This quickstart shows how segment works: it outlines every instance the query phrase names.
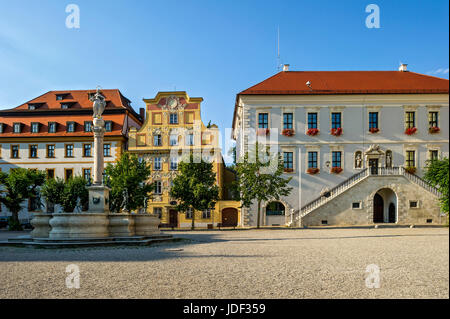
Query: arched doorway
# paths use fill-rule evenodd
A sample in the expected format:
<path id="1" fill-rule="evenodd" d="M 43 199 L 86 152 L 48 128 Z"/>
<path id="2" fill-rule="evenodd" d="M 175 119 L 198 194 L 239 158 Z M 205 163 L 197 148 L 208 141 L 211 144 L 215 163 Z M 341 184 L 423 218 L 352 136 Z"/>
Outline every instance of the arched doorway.
<path id="1" fill-rule="evenodd" d="M 381 195 L 377 193 L 378 194 L 375 194 L 373 202 L 373 222 L 376 223 L 383 223 L 384 221 L 384 203 L 383 199 Z"/>
<path id="2" fill-rule="evenodd" d="M 271 226 L 275 226 L 284 225 L 285 223 L 285 207 L 283 203 L 275 201 L 276 202 L 270 202 L 266 207 L 266 225 Z"/>
<path id="3" fill-rule="evenodd" d="M 236 208 L 226 208 L 222 210 L 222 227 L 236 227 L 238 224 L 238 212 Z"/>
<path id="4" fill-rule="evenodd" d="M 378 190 L 374 196 L 373 201 L 373 223 L 397 223 L 397 197 L 395 193 L 392 189 L 388 188 L 384 188 L 379 190 Z"/>

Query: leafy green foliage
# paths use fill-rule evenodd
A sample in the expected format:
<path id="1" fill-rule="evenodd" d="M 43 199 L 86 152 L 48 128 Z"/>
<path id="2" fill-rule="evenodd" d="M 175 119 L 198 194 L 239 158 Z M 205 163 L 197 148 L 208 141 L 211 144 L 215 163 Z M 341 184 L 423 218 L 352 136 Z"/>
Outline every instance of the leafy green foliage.
<path id="1" fill-rule="evenodd" d="M 4 186 L 0 192 L 0 202 L 4 204 L 5 206 L 12 214 L 11 218 L 9 220 L 9 230 L 22 230 L 18 217 L 18 213 L 20 212 L 22 202 L 30 198 L 35 198 L 37 194 L 37 188 L 44 183 L 46 174 L 42 171 L 23 169 L 25 168 L 18 168 L 11 170 L 9 174 L 0 171 L 0 185 Z"/>
<path id="2" fill-rule="evenodd" d="M 60 178 L 52 179 L 47 179 L 42 189 L 42 194 L 46 200 L 52 203 L 61 205 L 65 212 L 73 212 L 75 208 L 77 203 L 77 199 L 80 198 L 83 207 L 87 207 L 89 194 L 87 188 L 87 182 L 84 178 L 80 176 L 73 177 L 75 178 L 71 178 L 66 182 Z"/>
<path id="3" fill-rule="evenodd" d="M 432 186 L 436 187 L 442 194 L 440 201 L 442 211 L 448 214 L 449 210 L 449 158 L 445 158 L 443 159 L 439 159 L 428 161 L 425 170 L 424 179 L 429 182 Z"/>
<path id="4" fill-rule="evenodd" d="M 213 170 L 213 164 L 200 160 L 199 163 L 194 163 L 194 158 L 193 154 L 190 154 L 189 161 L 181 161 L 178 166 L 179 173 L 173 181 L 173 185 L 170 191 L 170 196 L 178 201 L 177 209 L 180 211 L 185 212 L 190 208 L 194 210 L 200 210 L 213 209 L 219 197 L 219 189 L 216 183 L 216 175 Z M 195 212 L 192 216 L 192 230 L 195 226 Z"/>
<path id="5" fill-rule="evenodd" d="M 237 195 L 236 199 L 241 201 L 243 207 L 250 207 L 252 203 L 256 200 L 258 204 L 257 219 L 257 227 L 260 228 L 261 203 L 273 200 L 280 200 L 281 197 L 289 195 L 293 188 L 288 185 L 292 177 L 286 179 L 282 177 L 284 170 L 283 160 L 280 154 L 271 154 L 256 143 L 254 151 L 250 153 L 246 153 L 241 161 L 236 164 L 237 180 L 234 185 Z"/>
<path id="6" fill-rule="evenodd" d="M 146 182 L 149 178 L 151 173 L 150 166 L 145 160 L 139 161 L 138 157 L 125 152 L 116 163 L 107 165 L 105 172 L 109 179 L 111 189 L 110 196 L 110 210 L 114 212 L 120 212 L 122 206 L 124 201 L 124 191 L 128 191 L 128 209 L 133 210 L 144 206 L 144 198 L 149 196 L 152 192 L 154 188 L 153 184 L 147 184 Z"/>

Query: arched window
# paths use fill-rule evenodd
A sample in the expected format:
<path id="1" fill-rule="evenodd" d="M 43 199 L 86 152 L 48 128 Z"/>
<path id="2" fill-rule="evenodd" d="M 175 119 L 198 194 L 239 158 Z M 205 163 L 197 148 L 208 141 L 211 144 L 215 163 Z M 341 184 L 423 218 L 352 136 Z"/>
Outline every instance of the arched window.
<path id="1" fill-rule="evenodd" d="M 361 151 L 357 151 L 355 152 L 354 161 L 354 168 L 357 169 L 361 169 L 363 164 L 362 156 L 362 152 Z"/>
<path id="2" fill-rule="evenodd" d="M 268 204 L 266 210 L 266 215 L 285 215 L 285 207 L 282 203 L 278 202 L 272 202 Z"/>

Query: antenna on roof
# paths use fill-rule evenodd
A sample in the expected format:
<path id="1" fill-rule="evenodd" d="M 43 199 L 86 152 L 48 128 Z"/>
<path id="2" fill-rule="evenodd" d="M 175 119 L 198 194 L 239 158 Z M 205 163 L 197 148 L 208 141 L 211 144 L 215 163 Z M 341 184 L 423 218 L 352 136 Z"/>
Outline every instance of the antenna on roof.
<path id="1" fill-rule="evenodd" d="M 281 67 L 280 52 L 280 29 L 278 25 L 277 34 L 277 71 L 279 72 Z"/>

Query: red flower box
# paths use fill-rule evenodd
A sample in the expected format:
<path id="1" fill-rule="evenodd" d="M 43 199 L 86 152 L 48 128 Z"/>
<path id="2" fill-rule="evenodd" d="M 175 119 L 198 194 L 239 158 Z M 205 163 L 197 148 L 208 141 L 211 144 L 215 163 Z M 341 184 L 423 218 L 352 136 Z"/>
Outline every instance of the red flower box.
<path id="1" fill-rule="evenodd" d="M 338 174 L 342 172 L 344 170 L 340 167 L 335 167 L 331 168 L 331 173 L 333 173 Z"/>
<path id="2" fill-rule="evenodd" d="M 283 129 L 282 131 L 282 135 L 287 136 L 293 136 L 295 133 L 293 129 Z"/>
<path id="3" fill-rule="evenodd" d="M 258 128 L 256 132 L 257 135 L 262 136 L 268 135 L 270 131 L 268 128 Z"/>
<path id="4" fill-rule="evenodd" d="M 412 135 L 416 133 L 417 129 L 416 127 L 411 127 L 413 128 L 408 128 L 405 130 L 405 134 L 408 135 Z"/>
<path id="5" fill-rule="evenodd" d="M 306 134 L 310 136 L 314 136 L 318 134 L 319 133 L 319 129 L 315 128 L 311 128 L 310 130 L 309 128 Z"/>
<path id="6" fill-rule="evenodd" d="M 379 132 L 379 128 L 371 128 L 370 127 L 369 132 L 373 134 Z"/>
<path id="7" fill-rule="evenodd" d="M 284 168 L 284 172 L 293 172 L 293 168 Z"/>
<path id="8" fill-rule="evenodd" d="M 431 133 L 431 134 L 440 132 L 440 128 L 435 126 L 434 127 L 430 127 L 429 129 L 429 133 Z"/>
<path id="9" fill-rule="evenodd" d="M 308 168 L 307 171 L 307 173 L 313 175 L 319 173 L 320 169 L 318 168 Z"/>
<path id="10" fill-rule="evenodd" d="M 331 129 L 331 135 L 338 136 L 340 136 L 342 133 L 342 129 L 340 126 L 339 128 L 335 128 Z"/>
<path id="11" fill-rule="evenodd" d="M 416 170 L 416 167 L 405 167 L 405 171 L 411 174 L 415 174 Z"/>

